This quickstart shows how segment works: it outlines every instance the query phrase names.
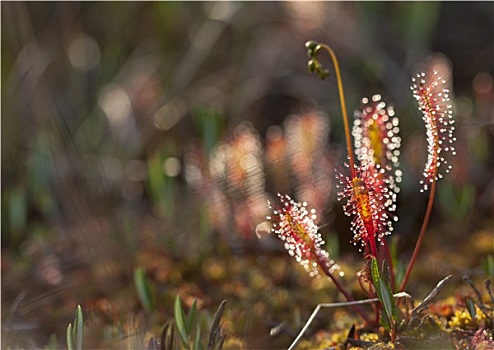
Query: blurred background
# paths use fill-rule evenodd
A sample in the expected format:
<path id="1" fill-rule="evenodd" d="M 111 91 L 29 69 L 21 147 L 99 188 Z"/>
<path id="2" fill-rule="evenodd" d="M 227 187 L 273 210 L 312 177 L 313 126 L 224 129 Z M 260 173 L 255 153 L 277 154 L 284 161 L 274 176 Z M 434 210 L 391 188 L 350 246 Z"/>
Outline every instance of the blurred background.
<path id="1" fill-rule="evenodd" d="M 360 107 L 360 99 L 379 93 L 400 119 L 402 181 L 394 239 L 401 258 L 408 262 L 425 210 L 427 196 L 418 192 L 426 155 L 425 129 L 409 89 L 411 75 L 421 66 L 435 64 L 442 66 L 452 87 L 458 140 L 453 172 L 440 182 L 428 238 L 409 285 L 411 293 L 428 290 L 447 274 L 477 273 L 493 262 L 493 61 L 494 7 L 488 2 L 2 2 L 2 134 L 2 173 L 2 346 L 38 348 L 47 344 L 52 333 L 64 347 L 64 333 L 78 303 L 82 305 L 89 327 L 85 347 L 117 348 L 130 339 L 142 344 L 172 317 L 173 297 L 180 295 L 187 306 L 196 297 L 203 312 L 214 311 L 221 300 L 229 299 L 225 319 L 232 347 L 255 348 L 287 347 L 294 335 L 288 331 L 269 338 L 269 329 L 286 320 L 293 327 L 308 316 L 316 303 L 337 300 L 337 293 L 327 280 L 310 279 L 273 236 L 256 236 L 256 227 L 269 215 L 267 201 L 281 191 L 316 209 L 327 250 L 344 267 L 361 258 L 356 248 L 350 244 L 349 220 L 335 201 L 334 168 L 340 168 L 346 156 L 340 110 L 334 75 L 323 81 L 307 73 L 306 41 L 312 39 L 332 45 L 340 61 L 349 112 Z M 134 287 L 134 269 L 142 268 L 150 282 L 154 303 L 153 310 L 144 310 Z M 345 283 L 352 284 L 352 267 L 348 267 Z M 321 54 L 321 58 L 332 71 L 331 63 Z"/>

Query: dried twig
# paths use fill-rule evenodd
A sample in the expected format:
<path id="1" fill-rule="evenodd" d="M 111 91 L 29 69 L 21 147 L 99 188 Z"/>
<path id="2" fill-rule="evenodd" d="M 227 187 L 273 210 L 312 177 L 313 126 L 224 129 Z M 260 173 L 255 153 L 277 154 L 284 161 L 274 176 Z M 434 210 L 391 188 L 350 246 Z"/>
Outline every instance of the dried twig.
<path id="1" fill-rule="evenodd" d="M 449 275 L 437 283 L 439 284 L 436 285 L 436 286 L 419 305 L 413 309 L 412 310 L 412 318 L 417 317 L 418 313 L 425 309 L 434 299 L 444 287 L 450 280 L 452 277 L 452 275 Z"/>

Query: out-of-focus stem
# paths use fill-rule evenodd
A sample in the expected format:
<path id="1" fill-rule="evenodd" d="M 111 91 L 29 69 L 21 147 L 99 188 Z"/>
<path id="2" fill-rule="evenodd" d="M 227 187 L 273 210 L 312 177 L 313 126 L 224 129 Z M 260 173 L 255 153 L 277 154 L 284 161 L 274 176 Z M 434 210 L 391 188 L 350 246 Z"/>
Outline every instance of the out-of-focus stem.
<path id="1" fill-rule="evenodd" d="M 433 181 L 431 186 L 427 208 L 423 223 L 421 228 L 417 242 L 411 259 L 409 263 L 403 280 L 400 287 L 400 291 L 404 291 L 405 288 L 414 264 L 416 260 L 421 247 L 422 242 L 427 228 L 432 210 L 435 195 L 436 185 L 437 181 Z"/>

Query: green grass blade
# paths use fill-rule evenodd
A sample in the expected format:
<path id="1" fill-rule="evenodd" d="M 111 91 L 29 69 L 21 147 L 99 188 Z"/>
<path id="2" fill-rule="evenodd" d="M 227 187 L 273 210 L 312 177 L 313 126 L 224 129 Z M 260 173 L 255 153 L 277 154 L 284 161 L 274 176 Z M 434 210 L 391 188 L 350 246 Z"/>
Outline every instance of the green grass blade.
<path id="1" fill-rule="evenodd" d="M 188 334 L 187 329 L 185 323 L 185 316 L 181 303 L 180 296 L 179 298 L 178 294 L 175 300 L 174 310 L 175 324 L 176 324 L 179 335 L 180 338 L 185 348 L 189 349 L 188 338 Z"/>
<path id="2" fill-rule="evenodd" d="M 57 345 L 57 337 L 55 333 L 52 333 L 49 338 L 47 346 L 43 349 L 50 350 L 55 350 L 58 348 Z"/>
<path id="3" fill-rule="evenodd" d="M 78 350 L 82 350 L 83 334 L 83 314 L 82 309 L 80 305 L 79 304 L 76 310 L 76 315 L 74 323 L 73 332 L 74 330 L 74 336 L 73 338 L 76 342 L 76 349 Z"/>
<path id="4" fill-rule="evenodd" d="M 154 307 L 153 298 L 152 300 L 151 290 L 143 268 L 140 267 L 135 269 L 134 274 L 134 281 L 138 296 L 141 303 L 143 307 L 147 312 L 151 312 Z"/>
<path id="5" fill-rule="evenodd" d="M 201 331 L 199 322 L 196 326 L 196 330 L 195 337 L 193 345 L 193 349 L 196 350 L 200 350 L 205 349 L 200 341 Z"/>
<path id="6" fill-rule="evenodd" d="M 187 316 L 187 325 L 186 323 L 187 329 L 187 333 L 190 335 L 194 327 L 196 321 L 197 307 L 197 299 L 194 299 L 190 310 Z"/>
<path id="7" fill-rule="evenodd" d="M 68 350 L 72 350 L 75 348 L 74 344 L 72 328 L 72 324 L 70 322 L 67 328 L 66 334 L 67 346 Z"/>

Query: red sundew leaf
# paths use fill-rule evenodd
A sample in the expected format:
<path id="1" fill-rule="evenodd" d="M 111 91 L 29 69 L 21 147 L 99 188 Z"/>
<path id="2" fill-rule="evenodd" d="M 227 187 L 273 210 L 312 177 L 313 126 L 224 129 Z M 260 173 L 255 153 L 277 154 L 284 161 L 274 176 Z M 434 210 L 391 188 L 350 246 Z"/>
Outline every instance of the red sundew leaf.
<path id="1" fill-rule="evenodd" d="M 352 133 L 357 157 L 361 163 L 370 167 L 375 167 L 389 171 L 398 166 L 398 158 L 400 153 L 401 139 L 398 135 L 399 131 L 399 120 L 395 116 L 394 109 L 381 100 L 381 95 L 374 95 L 371 99 L 363 98 L 361 110 L 355 111 L 355 119 Z"/>
<path id="2" fill-rule="evenodd" d="M 399 188 L 397 184 L 401 181 L 401 171 L 397 169 L 399 163 L 398 159 L 400 154 L 401 140 L 399 133 L 399 120 L 395 115 L 394 109 L 381 100 L 381 96 L 377 94 L 370 99 L 366 98 L 362 98 L 362 108 L 354 112 L 354 123 L 352 133 L 354 139 L 355 153 L 360 163 L 372 171 L 382 172 L 381 177 L 386 177 L 389 182 L 389 186 L 398 194 Z"/>
<path id="3" fill-rule="evenodd" d="M 322 238 L 314 221 L 316 218 L 315 210 L 307 210 L 307 203 L 297 203 L 287 195 L 277 194 L 281 204 L 279 207 L 273 207 L 272 203 L 268 203 L 273 215 L 266 218 L 272 222 L 272 232 L 277 234 L 280 239 L 285 242 L 285 248 L 306 270 L 312 276 L 318 276 L 319 272 L 318 267 L 319 264 L 326 264 L 325 268 L 331 272 L 340 268 L 334 261 L 329 258 L 329 254 L 321 247 L 325 243 Z"/>
<path id="4" fill-rule="evenodd" d="M 384 236 L 390 234 L 393 230 L 392 223 L 398 219 L 392 213 L 396 208 L 395 204 L 396 200 L 396 194 L 390 187 L 389 180 L 381 176 L 381 172 L 371 171 L 365 166 L 355 167 L 355 178 L 341 173 L 336 176 L 339 182 L 338 200 L 345 200 L 346 201 L 343 207 L 344 213 L 348 216 L 353 216 L 351 227 L 354 234 L 353 243 L 361 242 L 362 247 L 370 245 L 372 254 L 376 254 L 375 241 L 381 241 Z"/>
<path id="5" fill-rule="evenodd" d="M 429 185 L 443 176 L 439 171 L 440 166 L 444 168 L 446 173 L 450 171 L 452 166 L 448 164 L 444 156 L 445 153 L 456 154 L 453 144 L 456 139 L 453 135 L 454 129 L 454 120 L 452 114 L 452 107 L 449 96 L 449 89 L 446 88 L 446 81 L 440 77 L 437 71 L 433 71 L 431 75 L 422 72 L 413 77 L 411 89 L 415 98 L 418 102 L 418 107 L 422 114 L 422 118 L 425 123 L 428 147 L 427 146 L 428 156 L 423 175 L 425 179 L 421 181 L 423 191 L 427 190 Z"/>

